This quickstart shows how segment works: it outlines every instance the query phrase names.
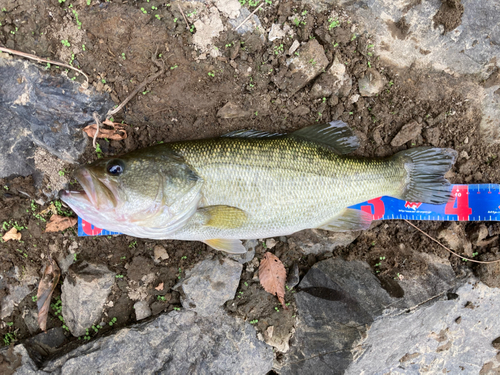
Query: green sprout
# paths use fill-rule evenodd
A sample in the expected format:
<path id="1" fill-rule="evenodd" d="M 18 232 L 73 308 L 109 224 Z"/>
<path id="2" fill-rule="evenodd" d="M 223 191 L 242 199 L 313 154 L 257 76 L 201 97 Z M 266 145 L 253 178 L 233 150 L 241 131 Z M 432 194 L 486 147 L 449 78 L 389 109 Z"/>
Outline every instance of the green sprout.
<path id="1" fill-rule="evenodd" d="M 213 72 L 208 72 L 208 76 L 213 77 L 211 78 L 215 77 L 215 73 Z"/>
<path id="2" fill-rule="evenodd" d="M 330 18 L 329 20 L 328 18 L 328 22 L 330 22 L 329 26 L 328 27 L 329 30 L 332 30 L 330 29 L 335 28 L 339 26 L 340 25 L 340 21 L 337 19 L 333 20 L 335 19 Z"/>
<path id="3" fill-rule="evenodd" d="M 126 56 L 124 52 L 122 52 L 121 55 L 122 59 L 125 60 L 126 60 Z"/>
<path id="4" fill-rule="evenodd" d="M 253 324 L 257 324 L 258 322 L 258 320 L 256 319 L 254 320 L 252 320 L 248 323 Z"/>
<path id="5" fill-rule="evenodd" d="M 147 14 L 147 11 L 142 7 L 139 9 L 145 14 Z"/>
<path id="6" fill-rule="evenodd" d="M 122 274 L 118 274 L 114 276 L 118 279 L 123 279 L 124 277 L 124 275 Z"/>
<path id="7" fill-rule="evenodd" d="M 161 20 L 161 16 L 157 14 L 156 13 L 155 18 L 158 18 L 156 19 Z"/>
<path id="8" fill-rule="evenodd" d="M 174 307 L 172 308 L 176 311 L 180 311 L 182 309 L 178 307 Z"/>
<path id="9" fill-rule="evenodd" d="M 61 40 L 61 42 L 64 46 L 68 47 L 72 46 L 71 45 L 68 40 Z"/>

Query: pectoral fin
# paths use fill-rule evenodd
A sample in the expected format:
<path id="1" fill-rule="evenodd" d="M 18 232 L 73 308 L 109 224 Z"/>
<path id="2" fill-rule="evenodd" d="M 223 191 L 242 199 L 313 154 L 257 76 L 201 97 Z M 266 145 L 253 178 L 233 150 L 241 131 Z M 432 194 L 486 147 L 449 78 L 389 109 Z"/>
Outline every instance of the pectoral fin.
<path id="1" fill-rule="evenodd" d="M 232 254 L 243 254 L 247 252 L 247 249 L 245 248 L 240 240 L 232 239 L 211 239 L 203 241 L 204 243 L 217 250 L 223 251 Z"/>
<path id="2" fill-rule="evenodd" d="M 330 221 L 317 228 L 332 231 L 341 232 L 346 231 L 365 230 L 369 228 L 371 224 L 372 220 L 372 215 L 360 210 L 345 208 L 347 209 L 342 210 L 340 214 L 336 216 Z"/>
<path id="3" fill-rule="evenodd" d="M 232 229 L 237 228 L 241 226 L 246 222 L 247 218 L 245 211 L 235 207 L 220 205 L 216 205 L 212 206 L 209 206 L 199 209 L 198 212 L 205 216 L 206 221 L 205 224 L 207 226 L 214 227 L 222 229 Z"/>

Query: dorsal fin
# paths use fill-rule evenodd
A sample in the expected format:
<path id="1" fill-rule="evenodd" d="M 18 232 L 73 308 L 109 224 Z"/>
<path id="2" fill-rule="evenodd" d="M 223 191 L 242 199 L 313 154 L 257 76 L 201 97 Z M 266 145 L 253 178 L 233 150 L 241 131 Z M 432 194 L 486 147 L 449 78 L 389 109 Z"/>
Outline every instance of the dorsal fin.
<path id="1" fill-rule="evenodd" d="M 223 135 L 220 137 L 251 138 L 265 138 L 272 137 L 283 136 L 286 134 L 274 133 L 270 133 L 262 131 L 256 130 L 237 130 Z"/>
<path id="2" fill-rule="evenodd" d="M 352 130 L 347 124 L 341 121 L 334 121 L 329 123 L 314 125 L 301 129 L 288 135 L 291 137 L 295 137 L 314 142 L 323 144 L 339 154 L 346 154 L 355 151 L 359 146 L 359 140 Z"/>

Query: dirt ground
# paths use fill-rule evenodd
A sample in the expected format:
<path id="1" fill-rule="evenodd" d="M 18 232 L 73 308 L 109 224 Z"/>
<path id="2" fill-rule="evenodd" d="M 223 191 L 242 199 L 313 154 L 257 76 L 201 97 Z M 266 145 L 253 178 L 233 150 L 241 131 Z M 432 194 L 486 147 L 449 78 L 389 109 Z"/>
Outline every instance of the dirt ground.
<path id="1" fill-rule="evenodd" d="M 146 87 L 115 119 L 127 123 L 128 138 L 123 141 L 98 141 L 104 155 L 115 155 L 158 143 L 216 136 L 238 129 L 256 129 L 271 132 L 290 132 L 314 123 L 341 119 L 354 128 L 360 137 L 362 145 L 356 153 L 368 157 L 383 157 L 413 146 L 429 145 L 454 148 L 460 156 L 448 178 L 454 183 L 499 183 L 500 177 L 499 148 L 484 143 L 479 132 L 480 112 L 458 87 L 460 80 L 442 73 L 422 72 L 411 69 L 399 70 L 383 64 L 378 58 L 369 35 L 358 33 L 355 20 L 339 8 L 317 13 L 299 2 L 283 2 L 266 6 L 258 15 L 266 31 L 274 23 L 289 22 L 294 36 L 269 42 L 254 33 L 242 36 L 231 30 L 223 31 L 215 43 L 222 56 L 204 58 L 192 46 L 193 33 L 187 30 L 177 6 L 158 1 L 96 1 L 26 0 L 22 2 L 2 0 L 5 10 L 0 13 L 0 43 L 6 47 L 73 64 L 86 72 L 96 90 L 108 92 L 118 105 L 141 82 L 157 69 L 150 59 L 155 51 L 166 67 L 166 73 Z M 0 221 L 3 225 L 2 233 L 14 225 L 21 229 L 22 241 L 0 244 L 0 272 L 7 283 L 18 283 L 11 272 L 16 267 L 25 275 L 40 276 L 48 251 L 58 260 L 70 257 L 104 264 L 119 276 L 103 318 L 106 323 L 116 317 L 116 324 L 104 326 L 99 335 L 135 322 L 134 298 L 146 299 L 151 305 L 154 315 L 180 307 L 179 293 L 171 290 L 185 271 L 202 259 L 224 256 L 201 243 L 144 240 L 123 236 L 81 238 L 71 229 L 61 233 L 44 233 L 47 216 L 39 215 L 50 203 L 40 204 L 49 181 L 36 186 L 32 177 L 0 179 Z M 468 269 L 476 271 L 478 266 L 455 257 L 402 221 L 387 221 L 361 234 L 352 244 L 321 255 L 305 255 L 298 249 L 276 238 L 277 245 L 271 249 L 283 262 L 288 270 L 296 262 L 302 277 L 315 263 L 332 255 L 367 261 L 382 280 L 400 274 L 410 278 L 426 271 L 426 262 L 418 253 L 431 253 L 449 260 L 459 275 Z M 305 42 L 314 38 L 323 46 L 330 64 L 336 56 L 344 64 L 354 84 L 350 92 L 340 96 L 313 98 L 310 93 L 312 82 L 292 96 L 277 87 L 286 75 L 286 53 L 295 39 Z M 282 310 L 277 299 L 263 291 L 255 274 L 259 263 L 245 265 L 236 299 L 227 303 L 227 311 L 250 321 L 258 320 L 257 328 L 263 335 L 271 324 L 285 336 L 292 331 L 296 315 L 292 290 L 285 297 L 291 309 Z M 458 234 L 461 242 L 472 242 L 469 256 L 498 258 L 499 224 L 486 222 L 489 241 L 477 243 L 473 238 L 480 229 L 480 223 L 460 223 Z M 23 318 L 26 311 L 36 309 L 36 287 L 9 316 L 1 322 L 0 335 L 20 341 L 31 336 Z M 386 85 L 377 97 L 360 97 L 354 104 L 349 98 L 356 93 L 357 81 L 370 67 L 381 73 Z M 424 131 L 416 139 L 399 147 L 390 146 L 391 141 L 403 126 L 412 121 L 422 124 Z M 229 101 L 249 111 L 244 117 L 221 119 L 216 113 Z M 415 222 L 434 238 L 451 223 L 433 222 Z M 157 263 L 153 259 L 153 248 L 161 245 L 170 257 Z M 98 156 L 90 143 L 80 163 L 96 160 Z M 47 328 L 63 325 L 51 308 Z M 341 21 L 337 27 L 328 28 L 333 13 Z M 266 250 L 261 242 L 255 249 L 259 260 Z M 68 177 L 76 165 L 65 165 L 64 172 Z M 52 74 L 61 74 L 61 70 L 53 66 L 47 70 Z M 60 296 L 60 287 L 56 287 L 54 301 Z M 154 280 L 143 278 L 148 273 L 154 273 Z M 67 341 L 82 342 L 68 334 Z M 65 47 L 60 40 L 68 40 L 71 46 Z M 0 299 L 8 292 L 0 289 Z M 163 289 L 154 289 L 163 282 Z M 72 214 L 62 206 L 63 213 Z M 188 17 L 192 23 L 197 16 Z"/>

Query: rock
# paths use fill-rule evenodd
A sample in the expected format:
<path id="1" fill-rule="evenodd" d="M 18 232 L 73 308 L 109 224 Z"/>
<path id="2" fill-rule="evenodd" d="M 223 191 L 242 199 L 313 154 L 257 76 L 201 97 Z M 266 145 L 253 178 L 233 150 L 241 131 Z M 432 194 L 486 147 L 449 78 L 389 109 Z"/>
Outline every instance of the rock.
<path id="1" fill-rule="evenodd" d="M 216 0 L 215 5 L 219 10 L 221 12 L 227 17 L 230 18 L 237 18 L 240 14 L 241 5 L 238 0 Z"/>
<path id="2" fill-rule="evenodd" d="M 244 245 L 247 250 L 247 252 L 243 254 L 232 254 L 228 255 L 230 258 L 242 264 L 245 264 L 253 260 L 255 256 L 255 248 L 258 244 L 258 240 L 247 240 L 244 244 Z"/>
<path id="3" fill-rule="evenodd" d="M 285 37 L 286 33 L 281 29 L 281 25 L 279 24 L 272 24 L 269 34 L 268 38 L 270 42 L 271 42 L 277 39 L 281 39 L 281 38 Z"/>
<path id="4" fill-rule="evenodd" d="M 300 280 L 299 270 L 298 265 L 296 262 L 294 262 L 288 273 L 286 284 L 290 289 L 292 289 L 297 285 L 299 284 Z"/>
<path id="5" fill-rule="evenodd" d="M 148 303 L 145 301 L 139 301 L 134 304 L 134 309 L 136 317 L 136 320 L 139 321 L 149 317 L 153 314 L 150 308 Z"/>
<path id="6" fill-rule="evenodd" d="M 427 139 L 427 142 L 436 147 L 439 146 L 440 140 L 441 132 L 439 128 L 425 128 L 423 132 L 424 137 Z"/>
<path id="7" fill-rule="evenodd" d="M 304 105 L 299 105 L 298 107 L 292 110 L 292 113 L 296 116 L 304 116 L 310 113 L 310 108 Z"/>
<path id="8" fill-rule="evenodd" d="M 421 133 L 422 129 L 422 125 L 416 122 L 417 121 L 413 121 L 403 126 L 396 136 L 395 136 L 391 142 L 391 146 L 398 147 L 412 140 L 415 140 Z"/>
<path id="9" fill-rule="evenodd" d="M 384 85 L 384 80 L 380 73 L 376 70 L 370 67 L 365 73 L 363 78 L 359 79 L 358 84 L 359 93 L 365 97 L 371 97 L 377 95 L 382 89 Z"/>
<path id="10" fill-rule="evenodd" d="M 23 318 L 24 322 L 28 329 L 28 330 L 32 336 L 33 335 L 37 332 L 39 331 L 38 318 L 38 313 L 37 309 L 25 309 L 23 312 Z"/>
<path id="11" fill-rule="evenodd" d="M 340 62 L 336 54 L 334 60 L 330 68 L 317 79 L 312 88 L 310 94 L 314 98 L 328 97 L 332 95 L 339 95 L 343 86 L 348 86 L 347 92 L 349 92 L 352 86 L 352 81 L 348 74 L 346 74 L 346 66 Z M 346 88 L 342 91 L 345 92 Z"/>
<path id="12" fill-rule="evenodd" d="M 226 119 L 245 117 L 251 116 L 252 112 L 247 110 L 242 109 L 241 107 L 231 102 L 228 102 L 217 112 L 217 116 Z"/>
<path id="13" fill-rule="evenodd" d="M 308 232 L 299 232 L 292 235 L 288 238 L 288 244 L 291 246 L 296 246 L 305 254 L 319 254 L 332 251 L 336 248 L 342 246 L 346 246 L 352 243 L 361 233 L 360 231 L 340 232 L 334 232 L 317 230 L 313 230 Z"/>
<path id="14" fill-rule="evenodd" d="M 300 42 L 298 40 L 294 40 L 294 41 L 290 47 L 288 53 L 288 55 L 292 55 L 300 46 Z"/>
<path id="15" fill-rule="evenodd" d="M 155 262 L 160 262 L 169 258 L 169 256 L 166 250 L 166 249 L 161 246 L 158 245 L 154 247 L 154 258 Z"/>
<path id="16" fill-rule="evenodd" d="M 82 336 L 88 328 L 98 322 L 101 317 L 107 298 L 115 281 L 115 277 L 114 273 L 108 270 L 106 266 L 91 264 L 86 261 L 72 265 L 68 270 L 68 274 L 63 283 L 61 299 L 62 301 L 62 314 L 67 326 L 74 337 Z"/>
<path id="17" fill-rule="evenodd" d="M 0 144 L 0 179 L 15 174 L 25 176 L 32 174 L 35 170 L 33 161 L 35 148 L 34 143 L 67 162 L 75 163 L 84 151 L 87 141 L 80 129 L 93 122 L 92 113 L 96 110 L 102 117 L 113 104 L 108 97 L 97 93 L 92 89 L 83 89 L 82 85 L 62 75 L 51 75 L 38 64 L 23 60 L 3 58 L 0 52 L 0 80 L 2 84 L 2 90 L 0 94 L 0 133 L 2 137 Z"/>
<path id="18" fill-rule="evenodd" d="M 225 314 L 204 318 L 191 311 L 174 312 L 167 315 L 163 315 L 152 321 L 122 329 L 113 335 L 99 338 L 83 345 L 58 358 L 50 360 L 38 370 L 27 354 L 23 345 L 17 345 L 13 351 L 22 357 L 22 366 L 17 369 L 18 374 L 50 373 L 71 374 L 95 374 L 97 369 L 104 374 L 114 373 L 127 374 L 153 373 L 164 374 L 266 374 L 273 368 L 273 348 L 257 339 L 255 328 L 248 323 Z"/>
<path id="19" fill-rule="evenodd" d="M 196 29 L 196 31 L 193 36 L 193 42 L 200 51 L 205 52 L 210 51 L 210 47 L 212 44 L 213 39 L 218 37 L 220 33 L 224 30 L 224 27 L 218 11 L 216 7 L 211 7 L 209 11 L 203 14 L 200 19 L 198 19 L 193 23 Z"/>
<path id="20" fill-rule="evenodd" d="M 236 30 L 240 34 L 244 34 L 248 32 L 254 32 L 254 30 L 263 30 L 262 25 L 257 15 L 253 14 L 247 21 Z M 247 8 L 240 8 L 240 14 L 237 18 L 233 18 L 228 20 L 229 24 L 234 28 L 239 26 L 251 13 Z"/>
<path id="21" fill-rule="evenodd" d="M 328 59 L 327 59 L 323 48 L 316 39 L 312 39 L 298 49 L 299 56 L 295 55 L 287 59 L 286 63 L 289 68 L 289 71 L 286 76 L 275 76 L 275 84 L 281 89 L 287 91 L 290 96 L 294 94 L 306 85 L 326 68 L 328 64 Z"/>
<path id="22" fill-rule="evenodd" d="M 4 319 L 10 315 L 11 315 L 17 305 L 29 294 L 33 291 L 38 283 L 39 278 L 38 275 L 38 271 L 33 267 L 24 267 L 22 274 L 18 266 L 14 266 L 0 278 L 0 290 L 4 289 L 8 290 L 8 294 L 4 298 L 0 300 L 0 319 Z"/>
<path id="23" fill-rule="evenodd" d="M 363 361 L 364 367 L 374 373 L 387 373 L 384 367 L 373 370 L 359 350 L 358 343 L 368 337 L 371 345 L 366 344 L 365 351 L 375 350 L 380 357 L 377 362 L 391 361 L 400 365 L 399 360 L 405 353 L 398 357 L 382 354 L 386 347 L 391 351 L 413 335 L 411 330 L 404 328 L 408 336 L 398 339 L 398 334 L 403 328 L 398 326 L 391 328 L 395 324 L 405 325 L 408 314 L 402 314 L 409 309 L 413 310 L 425 301 L 431 299 L 434 303 L 445 298 L 447 291 L 456 286 L 455 276 L 449 262 L 430 256 L 426 260 L 430 266 L 425 274 L 414 279 L 394 280 L 393 285 L 383 286 L 366 263 L 358 261 L 348 262 L 338 258 L 332 258 L 315 264 L 301 281 L 296 296 L 298 322 L 295 335 L 297 344 L 291 347 L 282 367 L 277 370 L 281 374 L 307 374 L 330 373 L 332 368 L 340 374 Z M 372 337 L 373 325 L 383 321 L 387 331 Z M 456 301 L 440 301 L 457 307 L 462 306 Z M 399 288 L 401 297 L 392 297 L 393 291 Z M 426 339 L 430 333 L 425 329 L 422 333 L 422 339 Z M 361 367 L 357 366 L 356 371 L 346 373 L 362 373 Z M 377 340 L 383 341 L 385 346 L 377 345 Z M 420 332 L 417 326 L 413 326 L 414 332 Z M 392 343 L 387 338 L 390 334 L 392 338 Z M 475 350 L 470 347 L 471 353 Z M 453 319 L 457 316 L 454 312 Z"/>
<path id="24" fill-rule="evenodd" d="M 490 287 L 495 288 L 500 288 L 500 262 L 495 262 L 497 263 L 481 264 L 478 265 L 475 272 L 482 282 Z M 481 256 L 480 260 L 485 261 L 490 261 L 500 259 L 500 252 L 494 253 L 488 253 Z"/>
<path id="25" fill-rule="evenodd" d="M 460 225 L 453 221 L 446 229 L 441 230 L 438 234 L 438 239 L 444 240 L 452 250 L 458 251 L 462 251 L 468 256 L 472 256 L 472 245 L 463 229 Z"/>
<path id="26" fill-rule="evenodd" d="M 50 355 L 55 353 L 58 348 L 62 346 L 66 339 L 63 328 L 59 327 L 50 329 L 46 332 L 39 333 L 39 334 L 26 340 L 25 342 L 25 346 L 30 354 L 33 353 L 31 357 L 36 356 L 46 357 Z"/>
<path id="27" fill-rule="evenodd" d="M 186 271 L 186 277 L 182 280 L 181 286 L 186 298 L 181 298 L 181 302 L 184 308 L 195 311 L 202 316 L 211 316 L 222 311 L 221 306 L 227 301 L 234 298 L 238 286 L 241 273 L 243 266 L 239 263 L 227 258 L 220 262 L 217 260 L 206 260 L 199 263 L 191 270 Z"/>

